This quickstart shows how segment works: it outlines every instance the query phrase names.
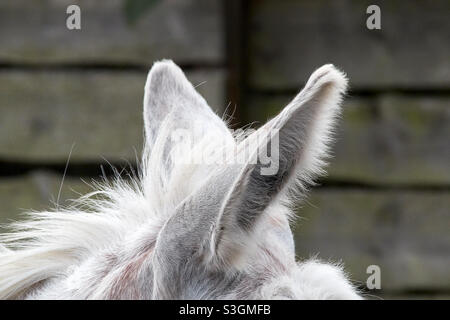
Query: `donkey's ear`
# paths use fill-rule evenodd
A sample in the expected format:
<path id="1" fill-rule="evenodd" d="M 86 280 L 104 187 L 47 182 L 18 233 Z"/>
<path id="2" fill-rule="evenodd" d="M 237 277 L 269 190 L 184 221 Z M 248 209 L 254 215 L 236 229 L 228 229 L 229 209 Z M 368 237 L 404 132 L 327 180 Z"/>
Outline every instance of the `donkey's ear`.
<path id="1" fill-rule="evenodd" d="M 200 135 L 206 131 L 217 130 L 224 134 L 229 134 L 228 130 L 222 120 L 213 112 L 204 99 L 195 89 L 193 85 L 189 82 L 180 68 L 170 60 L 164 60 L 155 63 L 149 72 L 145 86 L 144 105 L 144 118 L 146 141 L 148 147 L 152 147 L 162 127 L 166 133 L 176 129 L 184 129 L 192 131 L 195 129 L 197 135 Z"/>
<path id="2" fill-rule="evenodd" d="M 312 179 L 321 173 L 336 118 L 340 110 L 339 106 L 347 85 L 346 76 L 331 65 L 325 65 L 314 72 L 303 89 L 283 111 L 249 138 L 251 143 L 257 143 L 257 148 L 239 175 L 224 202 L 217 222 L 212 234 L 211 248 L 213 256 L 223 262 L 232 263 L 249 243 L 249 236 L 255 235 L 255 229 L 260 218 L 273 199 L 283 194 L 292 187 L 312 183 Z M 271 156 L 267 157 L 267 149 L 271 149 Z"/>

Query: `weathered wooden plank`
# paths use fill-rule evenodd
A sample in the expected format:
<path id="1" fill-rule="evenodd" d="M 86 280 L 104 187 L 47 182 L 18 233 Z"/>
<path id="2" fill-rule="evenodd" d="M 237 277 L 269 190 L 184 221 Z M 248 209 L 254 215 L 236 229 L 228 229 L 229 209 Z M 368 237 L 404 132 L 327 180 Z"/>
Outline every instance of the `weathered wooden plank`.
<path id="1" fill-rule="evenodd" d="M 437 97 L 416 95 L 412 96 L 404 95 L 385 94 L 372 98 L 351 97 L 345 100 L 343 115 L 338 127 L 335 144 L 332 148 L 334 156 L 330 161 L 329 171 L 329 178 L 348 181 L 372 183 L 395 183 L 431 185 L 436 184 L 450 185 L 450 148 L 449 144 L 450 130 L 450 97 L 445 96 Z M 254 95 L 250 102 L 248 119 L 254 121 L 258 120 L 262 122 L 278 113 L 292 97 L 282 95 L 278 96 L 260 96 Z"/>
<path id="2" fill-rule="evenodd" d="M 385 292 L 394 291 L 399 292 L 437 290 L 441 292 L 450 290 L 450 275 L 448 268 L 450 261 L 450 191 L 436 193 L 428 192 L 343 190 L 335 189 L 315 190 L 298 212 L 301 219 L 297 220 L 295 241 L 298 256 L 306 258 L 315 253 L 319 253 L 319 257 L 336 261 L 342 259 L 353 278 L 365 284 L 368 276 L 365 271 L 369 265 L 378 265 L 381 269 L 381 289 Z"/>
<path id="3" fill-rule="evenodd" d="M 272 90 L 290 88 L 294 88 L 303 83 L 314 69 L 326 63 L 334 63 L 347 72 L 353 89 L 364 88 L 395 87 L 448 88 L 450 81 L 450 44 L 448 40 L 450 36 L 450 1 L 440 0 L 426 2 L 421 0 L 399 1 L 376 1 L 381 9 L 381 30 L 367 30 L 366 25 L 366 8 L 374 2 L 367 0 L 355 0 L 335 1 L 331 0 L 301 1 L 293 1 L 257 0 L 252 2 L 250 40 L 250 82 L 253 87 Z"/>
<path id="4" fill-rule="evenodd" d="M 41 210 L 54 209 L 57 200 L 62 178 L 58 175 L 42 171 L 37 171 L 26 176 L 0 179 L 0 224 L 5 224 L 25 218 L 23 214 L 31 210 Z M 66 176 L 61 192 L 58 204 L 63 206 L 71 204 L 69 200 L 78 198 L 80 195 L 94 190 L 80 179 L 67 177 Z M 91 179 L 85 179 L 87 183 L 91 183 Z"/>
<path id="5" fill-rule="evenodd" d="M 224 57 L 222 45 L 223 38 L 221 5 L 219 1 L 157 1 L 134 26 L 128 25 L 125 18 L 122 0 L 95 1 L 83 0 L 38 1 L 17 0 L 0 2 L 0 37 L 1 41 L 0 62 L 25 63 L 80 63 L 93 62 L 127 64 L 141 64 L 150 65 L 155 60 L 163 58 L 171 58 L 182 64 L 222 64 Z M 66 8 L 73 3 L 81 7 L 81 30 L 68 30 L 66 26 Z"/>
<path id="6" fill-rule="evenodd" d="M 139 152 L 142 145 L 143 130 L 142 115 L 142 103 L 146 73 L 140 72 L 77 71 L 67 72 L 62 71 L 48 72 L 5 71 L 0 73 L 0 154 L 0 158 L 25 161 L 65 161 L 74 142 L 75 146 L 72 155 L 72 160 L 97 161 L 103 156 L 110 160 L 135 159 L 135 149 Z M 211 70 L 189 72 L 187 76 L 213 107 L 221 114 L 227 104 L 224 97 L 224 72 L 220 70 Z"/>

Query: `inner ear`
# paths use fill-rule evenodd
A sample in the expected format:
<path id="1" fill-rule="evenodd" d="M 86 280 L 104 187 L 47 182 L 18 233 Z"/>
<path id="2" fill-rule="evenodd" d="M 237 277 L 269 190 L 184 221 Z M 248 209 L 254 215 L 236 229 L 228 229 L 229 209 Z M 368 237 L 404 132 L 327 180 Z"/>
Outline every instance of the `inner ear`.
<path id="1" fill-rule="evenodd" d="M 177 129 L 182 129 L 190 131 L 195 138 L 199 138 L 206 132 L 216 132 L 221 135 L 229 137 L 230 133 L 223 121 L 212 111 L 205 100 L 196 90 L 186 77 L 181 69 L 170 60 L 164 60 L 155 63 L 149 72 L 145 86 L 144 105 L 144 119 L 147 147 L 151 148 L 160 132 L 161 126 L 164 122 L 166 132 L 170 132 Z"/>
<path id="2" fill-rule="evenodd" d="M 315 177 L 321 173 L 336 118 L 340 111 L 339 105 L 346 88 L 346 77 L 331 65 L 327 65 L 320 68 L 312 74 L 305 87 L 280 114 L 257 132 L 250 138 L 252 143 L 257 143 L 257 149 L 244 167 L 236 180 L 225 201 L 212 235 L 211 246 L 212 256 L 221 263 L 227 263 L 231 257 L 235 257 L 248 242 L 252 240 L 256 226 L 269 204 L 275 201 L 279 195 L 283 195 L 285 190 L 297 186 L 301 187 L 312 182 Z M 270 148 L 272 159 L 269 168 L 274 170 L 267 170 L 267 152 Z"/>
<path id="3" fill-rule="evenodd" d="M 176 172 L 175 168 L 184 169 L 186 164 L 190 165 L 194 162 L 193 147 L 198 154 L 199 147 L 206 141 L 211 145 L 217 145 L 217 149 L 223 144 L 233 144 L 234 140 L 225 123 L 212 110 L 186 77 L 180 68 L 171 61 L 165 60 L 154 64 L 149 73 L 145 87 L 144 104 L 145 143 L 143 155 L 144 170 L 148 171 L 145 177 L 160 177 L 152 179 L 164 188 L 168 185 Z M 146 168 L 153 168 L 151 171 Z M 200 169 L 199 165 L 196 172 Z"/>

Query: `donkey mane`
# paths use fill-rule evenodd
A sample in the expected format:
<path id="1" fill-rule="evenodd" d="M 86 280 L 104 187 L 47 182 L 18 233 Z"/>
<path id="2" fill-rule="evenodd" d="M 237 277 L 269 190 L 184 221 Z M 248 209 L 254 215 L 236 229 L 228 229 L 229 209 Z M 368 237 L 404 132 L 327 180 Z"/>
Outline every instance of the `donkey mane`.
<path id="1" fill-rule="evenodd" d="M 181 172 L 168 178 L 158 159 L 163 150 L 144 148 L 142 161 L 137 173 L 132 174 L 125 178 L 114 169 L 115 175 L 111 180 L 93 181 L 90 186 L 95 190 L 72 201 L 68 207 L 57 206 L 54 210 L 39 212 L 35 211 L 27 212 L 25 220 L 12 223 L 7 226 L 12 232 L 0 234 L 0 299 L 16 297 L 25 292 L 39 282 L 58 275 L 71 266 L 80 263 L 95 254 L 109 248 L 119 242 L 129 239 L 131 234 L 143 228 L 149 238 L 156 238 L 163 225 L 169 218 L 179 203 L 204 182 L 189 178 L 195 169 L 195 165 L 184 165 Z M 206 144 L 213 145 L 215 141 L 206 139 L 201 141 L 191 150 L 194 154 L 198 148 L 204 148 Z"/>
<path id="2" fill-rule="evenodd" d="M 137 173 L 125 179 L 118 174 L 113 177 L 111 181 L 93 182 L 94 191 L 75 200 L 69 206 L 48 211 L 28 213 L 28 219 L 8 226 L 13 232 L 0 234 L 0 299 L 25 297 L 51 279 L 68 275 L 75 267 L 103 253 L 104 264 L 98 272 L 107 275 L 111 264 L 118 263 L 123 266 L 118 276 L 114 279 L 115 285 L 108 283 L 95 289 L 97 296 L 113 298 L 120 295 L 121 285 L 137 267 L 129 262 L 142 263 L 146 255 L 153 250 L 164 227 L 186 199 L 202 190 L 210 177 L 218 174 L 223 170 L 220 164 L 203 165 L 194 163 L 174 164 L 170 157 L 176 150 L 163 143 L 169 140 L 173 130 L 170 118 L 178 116 L 172 112 L 167 115 L 153 114 L 152 117 L 162 118 L 156 127 L 147 128 L 141 162 Z M 294 217 L 292 208 L 305 193 L 316 177 L 322 174 L 332 138 L 335 122 L 339 115 L 339 105 L 347 82 L 345 76 L 329 64 L 315 71 L 303 90 L 279 116 L 268 122 L 262 129 L 276 130 L 285 135 L 280 147 L 301 146 L 302 152 L 293 165 L 303 168 L 289 175 L 281 191 L 274 196 L 276 200 L 263 204 L 266 215 L 260 220 L 273 223 Z M 219 149 L 225 146 L 243 146 L 242 141 L 256 141 L 261 135 L 261 129 L 250 134 L 245 131 L 234 134 L 230 133 L 220 118 L 215 115 L 210 117 L 211 127 L 202 132 L 185 156 L 195 155 L 206 148 Z M 168 95 L 173 94 L 169 89 L 157 87 L 168 81 L 161 75 L 170 71 L 178 90 L 191 90 L 190 84 L 184 81 L 184 73 L 169 60 L 154 64 L 147 81 L 144 105 L 159 103 L 147 93 L 159 89 Z M 229 260 L 229 248 L 233 243 L 251 250 L 247 236 L 230 236 L 230 230 L 213 232 L 213 240 L 222 239 L 223 244 L 218 253 L 210 262 L 216 266 Z M 243 192 L 228 193 L 228 204 L 223 205 L 219 221 L 227 223 L 234 207 L 230 204 L 240 203 Z M 296 107 L 301 104 L 306 111 L 317 103 L 321 104 L 320 111 L 313 111 L 300 123 L 293 114 L 297 111 Z M 238 183 L 254 183 L 250 174 L 247 179 L 234 181 L 232 190 L 239 190 Z M 278 259 L 263 249 L 262 254 L 275 265 Z M 296 130 L 310 133 L 299 138 L 291 133 Z M 258 228 L 251 236 L 258 246 Z M 150 118 L 149 111 L 144 108 L 144 120 Z M 305 264 L 302 270 L 308 270 L 311 265 Z M 222 123 L 217 128 L 213 126 L 215 122 Z M 271 290 L 271 285 L 267 285 L 264 290 Z M 303 283 L 309 283 L 300 274 Z M 266 200 L 252 199 L 255 203 Z M 309 281 L 321 282 L 313 277 Z M 280 263 L 280 270 L 286 268 Z"/>

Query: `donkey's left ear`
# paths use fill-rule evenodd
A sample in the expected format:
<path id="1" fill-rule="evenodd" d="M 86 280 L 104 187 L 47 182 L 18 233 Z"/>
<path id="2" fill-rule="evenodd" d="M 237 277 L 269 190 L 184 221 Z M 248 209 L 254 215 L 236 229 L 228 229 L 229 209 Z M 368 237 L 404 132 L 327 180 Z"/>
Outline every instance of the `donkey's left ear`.
<path id="1" fill-rule="evenodd" d="M 144 105 L 144 119 L 146 140 L 147 146 L 151 149 L 163 126 L 166 134 L 175 129 L 183 129 L 191 131 L 191 133 L 201 136 L 206 131 L 216 131 L 228 136 L 230 133 L 223 121 L 213 112 L 204 99 L 195 89 L 178 66 L 170 60 L 165 60 L 155 63 L 149 72 L 145 86 Z"/>
<path id="2" fill-rule="evenodd" d="M 244 167 L 231 189 L 222 206 L 222 210 L 212 234 L 211 245 L 212 256 L 223 262 L 231 264 L 250 242 L 258 222 L 266 209 L 272 201 L 290 187 L 311 183 L 313 178 L 321 173 L 336 118 L 340 111 L 339 106 L 347 85 L 346 76 L 331 65 L 325 65 L 313 73 L 304 88 L 280 114 L 247 139 L 251 139 L 250 144 L 257 144 L 257 149 Z M 271 149 L 270 163 L 267 160 L 267 149 Z M 275 170 L 266 170 L 267 163 Z"/>

